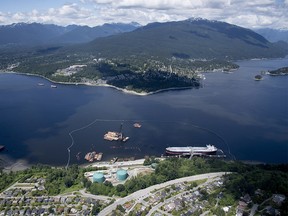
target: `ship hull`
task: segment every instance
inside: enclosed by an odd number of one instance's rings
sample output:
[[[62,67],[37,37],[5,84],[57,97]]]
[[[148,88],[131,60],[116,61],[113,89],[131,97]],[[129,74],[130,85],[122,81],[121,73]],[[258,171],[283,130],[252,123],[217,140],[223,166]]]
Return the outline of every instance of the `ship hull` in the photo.
[[[173,151],[167,151],[166,149],[166,154],[169,155],[188,155],[192,153],[189,151],[181,151],[177,152]],[[193,152],[193,154],[197,154],[208,155],[215,155],[217,151],[203,152],[199,151],[201,152]]]
[[[207,145],[207,147],[172,147],[166,148],[166,154],[169,155],[192,155],[190,154],[197,155],[215,155],[217,152],[217,148],[211,145]]]

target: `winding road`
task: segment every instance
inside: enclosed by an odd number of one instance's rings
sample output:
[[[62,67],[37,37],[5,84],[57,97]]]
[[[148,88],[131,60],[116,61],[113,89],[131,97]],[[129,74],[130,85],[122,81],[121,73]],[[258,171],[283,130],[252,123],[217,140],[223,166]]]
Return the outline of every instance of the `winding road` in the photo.
[[[151,196],[151,191],[157,190],[174,184],[181,183],[187,181],[187,182],[200,180],[205,179],[210,179],[220,177],[226,174],[229,174],[226,172],[219,172],[215,173],[211,173],[196,175],[177,179],[173,180],[163,183],[155,185],[135,192],[123,198],[117,200],[112,204],[103,209],[98,215],[101,216],[106,216],[110,214],[115,208],[116,210],[117,205],[122,205],[126,203],[127,202],[134,200],[140,200],[144,199],[149,196]]]

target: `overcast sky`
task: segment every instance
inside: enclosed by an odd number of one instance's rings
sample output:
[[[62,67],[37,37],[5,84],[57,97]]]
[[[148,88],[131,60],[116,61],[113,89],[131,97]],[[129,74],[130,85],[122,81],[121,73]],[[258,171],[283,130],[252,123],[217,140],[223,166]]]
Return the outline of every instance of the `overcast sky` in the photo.
[[[100,25],[104,23],[120,22],[124,23],[137,22],[143,25],[153,22],[161,22],[182,20],[193,17],[199,17],[214,20],[222,21],[248,28],[267,28],[284,29],[288,30],[288,0],[113,0],[19,0],[0,0],[0,25],[4,25],[21,22],[34,22],[64,25],[64,26],[72,24],[93,26]]]

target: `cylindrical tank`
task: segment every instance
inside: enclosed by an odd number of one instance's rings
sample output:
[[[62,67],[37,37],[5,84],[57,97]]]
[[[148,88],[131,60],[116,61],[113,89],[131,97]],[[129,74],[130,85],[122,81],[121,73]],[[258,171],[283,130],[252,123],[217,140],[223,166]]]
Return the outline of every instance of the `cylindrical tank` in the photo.
[[[152,163],[151,166],[153,169],[156,169],[158,165],[157,163]]]
[[[116,176],[117,174],[117,178],[120,182],[121,181],[127,180],[126,179],[128,176],[128,174],[126,170],[120,169],[118,170]]]
[[[94,182],[103,183],[105,180],[105,178],[103,173],[99,172],[95,172],[93,175],[93,184]]]

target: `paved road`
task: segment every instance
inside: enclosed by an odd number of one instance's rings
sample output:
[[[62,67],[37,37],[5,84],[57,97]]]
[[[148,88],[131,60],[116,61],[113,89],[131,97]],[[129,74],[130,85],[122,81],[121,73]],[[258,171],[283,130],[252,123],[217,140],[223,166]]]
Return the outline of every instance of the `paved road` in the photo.
[[[96,200],[109,201],[114,198],[112,198],[107,196],[97,195],[95,195],[88,193],[85,192],[85,189],[80,190],[78,191],[80,192],[82,197],[86,197],[96,199]],[[115,198],[113,199],[118,199],[119,198]]]
[[[187,182],[199,180],[219,177],[227,173],[225,172],[219,172],[215,173],[210,173],[198,175],[191,176],[173,180],[163,183],[146,188],[135,192],[127,196],[116,201],[112,204],[103,209],[99,214],[99,216],[106,216],[110,214],[115,208],[116,210],[117,205],[123,205],[123,204],[132,200],[143,199],[149,196],[149,195],[151,191],[160,189],[174,184],[181,183],[187,181]]]
[[[173,200],[182,196],[187,192],[185,191],[182,192],[176,195],[164,200],[164,202],[161,202],[159,203],[151,209],[147,215],[147,216],[151,216],[155,211],[159,211],[160,207],[169,203]],[[209,178],[208,181],[205,182],[199,185],[195,188],[192,189],[192,191],[198,190],[200,186],[201,187],[205,185],[207,185],[214,181],[214,179],[217,179],[215,178]],[[172,215],[166,212],[164,213],[167,215]]]
[[[256,213],[258,206],[257,204],[254,204],[252,208],[249,216],[254,216],[255,212]]]

